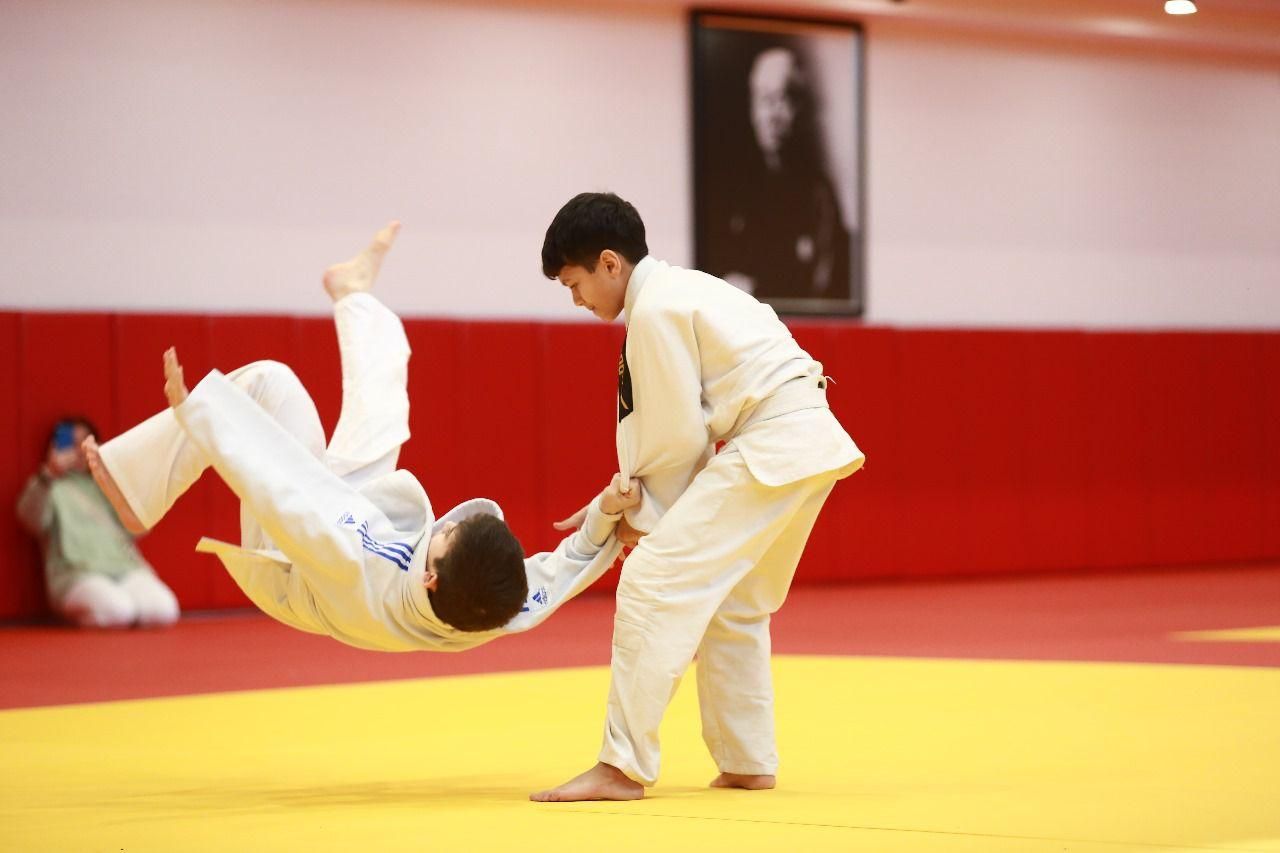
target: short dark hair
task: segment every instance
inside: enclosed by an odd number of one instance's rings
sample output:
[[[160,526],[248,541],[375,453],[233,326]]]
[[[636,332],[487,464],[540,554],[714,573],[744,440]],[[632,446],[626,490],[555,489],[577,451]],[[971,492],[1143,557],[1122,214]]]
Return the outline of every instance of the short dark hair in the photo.
[[[433,563],[438,576],[437,588],[428,592],[431,605],[437,617],[457,630],[475,632],[491,630],[502,626],[520,612],[528,593],[522,546],[505,522],[493,515],[480,514],[460,522],[451,535],[452,539],[448,553]]]
[[[633,265],[648,255],[644,223],[634,206],[613,193],[581,193],[573,198],[560,209],[547,230],[542,250],[542,271],[547,278],[555,278],[563,267],[570,265],[582,266],[589,272],[594,272],[600,253],[611,248]]]

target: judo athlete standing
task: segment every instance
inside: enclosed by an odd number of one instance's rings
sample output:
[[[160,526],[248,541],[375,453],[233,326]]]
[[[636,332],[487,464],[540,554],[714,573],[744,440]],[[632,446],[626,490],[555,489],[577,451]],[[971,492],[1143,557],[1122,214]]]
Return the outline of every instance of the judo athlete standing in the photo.
[[[627,511],[622,540],[643,536],[624,564],[618,589],[606,723],[599,764],[557,788],[532,795],[538,801],[639,799],[659,774],[659,723],[686,669],[697,654],[697,682],[704,740],[721,772],[713,787],[773,788],[777,772],[770,665],[770,617],[782,604],[815,519],[835,483],[860,468],[865,458],[829,410],[822,366],[799,347],[772,309],[718,278],[666,264],[648,255],[644,225],[634,207],[613,194],[587,193],[568,201],[551,222],[542,251],[543,272],[570,290],[575,304],[610,322],[625,310],[626,334],[619,369],[617,449],[622,481],[638,478],[641,502]],[[586,506],[573,520],[590,518]]]
[[[356,259],[327,269],[324,284],[332,299],[342,364],[343,400],[339,422],[328,446],[313,402],[293,372],[277,362],[259,361],[225,375],[213,370],[188,394],[175,351],[165,353],[166,394],[171,407],[100,447],[86,440],[91,470],[128,528],[138,533],[152,527],[210,465],[241,500],[241,547],[203,538],[196,550],[214,553],[256,606],[283,623],[366,649],[456,651],[534,627],[605,572],[621,549],[612,533],[622,510],[637,498],[624,498],[616,483],[593,502],[582,527],[552,551],[527,558],[492,500],[471,499],[436,519],[424,489],[410,472],[395,469],[400,446],[408,437],[407,365],[410,351],[400,320],[368,291],[399,226],[392,222]]]

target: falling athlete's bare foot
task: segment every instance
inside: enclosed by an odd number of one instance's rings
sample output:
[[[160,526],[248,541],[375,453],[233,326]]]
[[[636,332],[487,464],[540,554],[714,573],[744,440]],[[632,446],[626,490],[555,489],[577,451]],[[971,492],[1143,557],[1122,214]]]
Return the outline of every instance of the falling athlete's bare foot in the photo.
[[[91,434],[83,441],[82,446],[93,478],[112,506],[125,529],[136,537],[148,531],[129,506],[118,486],[103,462],[95,439]]]
[[[709,783],[712,788],[736,788],[750,790],[764,790],[776,788],[776,775],[757,775],[722,773]]]
[[[572,802],[596,800],[608,800],[617,801],[642,799],[644,795],[644,787],[632,780],[615,767],[603,763],[599,763],[591,769],[569,781],[553,789],[532,794],[529,799],[539,802]]]
[[[350,293],[370,291],[377,276],[384,257],[394,241],[400,227],[399,221],[392,221],[376,234],[372,242],[351,260],[331,266],[324,272],[323,283],[326,291],[335,303]]]
[[[183,369],[177,358],[176,349],[172,347],[165,351],[163,358],[165,379],[164,392],[170,406],[175,408],[180,405],[186,400],[188,393],[185,383]]]

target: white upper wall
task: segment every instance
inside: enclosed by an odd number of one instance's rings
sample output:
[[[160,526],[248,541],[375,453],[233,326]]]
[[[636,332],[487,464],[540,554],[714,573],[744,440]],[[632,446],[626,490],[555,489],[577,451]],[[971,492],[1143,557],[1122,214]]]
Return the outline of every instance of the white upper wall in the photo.
[[[1031,43],[975,42],[948,36],[891,32],[874,30],[868,53],[868,189],[870,310],[874,320],[904,324],[1233,327],[1280,327],[1280,69]]]
[[[401,0],[154,0],[10,2],[0,32],[0,101],[8,127],[0,137],[0,252],[6,260],[0,307],[320,314],[328,309],[317,283],[324,265],[350,255],[386,218],[399,217],[406,226],[384,273],[382,293],[394,308],[413,315],[584,318],[538,269],[542,233],[560,203],[583,189],[611,189],[637,203],[655,254],[684,265],[691,261],[689,26],[682,6],[475,5]],[[974,36],[949,36],[878,21],[867,31],[867,125],[868,321],[902,325],[1280,327],[1280,69],[1253,64]]]

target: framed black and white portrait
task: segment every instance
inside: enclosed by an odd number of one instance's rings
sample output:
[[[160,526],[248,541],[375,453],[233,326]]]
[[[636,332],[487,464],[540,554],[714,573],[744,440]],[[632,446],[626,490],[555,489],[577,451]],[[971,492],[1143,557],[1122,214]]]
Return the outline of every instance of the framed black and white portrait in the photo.
[[[696,267],[741,287],[781,312],[861,315],[863,310],[862,131],[862,31],[857,25],[704,11],[692,13],[694,101],[694,214]]]

